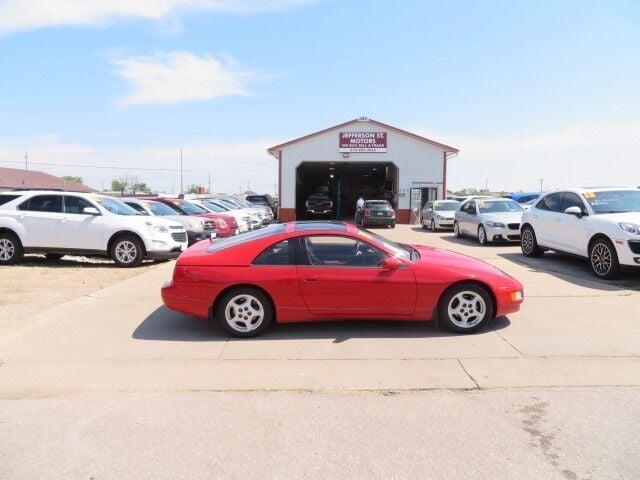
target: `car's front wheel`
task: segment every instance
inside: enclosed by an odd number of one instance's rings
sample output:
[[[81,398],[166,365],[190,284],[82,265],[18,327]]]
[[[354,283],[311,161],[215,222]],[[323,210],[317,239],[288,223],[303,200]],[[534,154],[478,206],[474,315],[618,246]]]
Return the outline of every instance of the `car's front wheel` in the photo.
[[[0,233],[0,265],[10,265],[18,263],[23,259],[23,248],[18,238],[14,234],[7,232],[3,233]]]
[[[136,237],[132,235],[124,235],[119,237],[114,241],[112,243],[110,254],[117,266],[127,268],[139,266],[143,260],[144,254],[143,247],[140,240]]]
[[[480,225],[478,229],[478,240],[480,244],[480,245],[484,246],[488,244],[488,241],[486,231],[484,227],[485,226]]]
[[[432,219],[431,222],[431,228],[432,232],[436,232],[437,230],[436,224],[434,219]]]
[[[615,248],[609,239],[604,238],[599,238],[592,242],[589,252],[589,258],[592,271],[598,278],[607,279],[614,279],[620,276],[621,272],[621,269]]]
[[[271,303],[265,294],[256,288],[246,287],[237,288],[225,293],[218,303],[217,309],[215,315],[218,322],[226,332],[233,336],[243,338],[253,337],[262,333],[268,329],[273,321],[274,312]]]
[[[521,249],[523,254],[528,257],[534,258],[542,256],[544,252],[538,245],[536,236],[533,228],[527,225],[522,229],[521,236]]]
[[[438,310],[439,320],[446,329],[458,333],[472,333],[477,331],[484,327],[490,320],[493,316],[493,304],[490,293],[483,287],[474,283],[463,283],[454,286],[445,292],[438,305]]]
[[[453,230],[455,238],[461,238],[462,234],[461,236],[460,228],[458,222],[454,222]]]

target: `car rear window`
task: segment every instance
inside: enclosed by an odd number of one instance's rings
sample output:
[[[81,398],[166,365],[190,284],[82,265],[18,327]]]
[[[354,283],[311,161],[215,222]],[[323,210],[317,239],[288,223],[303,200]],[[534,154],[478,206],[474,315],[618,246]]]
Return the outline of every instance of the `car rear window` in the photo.
[[[252,241],[284,233],[286,232],[286,224],[273,224],[261,229],[213,241],[205,250],[209,253],[215,252],[220,250]]]
[[[8,195],[0,195],[0,205],[3,205],[15,199],[20,197],[20,195],[12,195],[6,194]]]
[[[385,202],[365,202],[364,207],[365,209],[369,209],[377,211],[384,210],[382,211],[387,211],[392,209],[391,205],[389,203]]]

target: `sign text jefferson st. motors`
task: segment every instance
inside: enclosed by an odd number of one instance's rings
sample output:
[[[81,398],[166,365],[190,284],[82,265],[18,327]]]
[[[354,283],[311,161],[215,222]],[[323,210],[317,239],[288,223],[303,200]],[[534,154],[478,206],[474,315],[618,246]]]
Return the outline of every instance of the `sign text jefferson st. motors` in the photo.
[[[367,153],[373,152],[386,153],[387,149],[387,132],[339,132],[339,153],[356,153],[360,152]]]

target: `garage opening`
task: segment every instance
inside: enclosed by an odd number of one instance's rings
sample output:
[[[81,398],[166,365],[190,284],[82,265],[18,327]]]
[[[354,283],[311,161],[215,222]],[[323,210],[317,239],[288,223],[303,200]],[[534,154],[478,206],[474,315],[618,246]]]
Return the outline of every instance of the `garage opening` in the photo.
[[[398,168],[391,162],[304,162],[297,168],[296,177],[296,219],[330,218],[335,219],[354,219],[357,199],[361,194],[364,199],[387,199],[396,210],[395,195],[397,191]],[[307,212],[307,201],[312,197],[311,203],[326,195],[331,199],[331,208],[329,213],[313,214]]]

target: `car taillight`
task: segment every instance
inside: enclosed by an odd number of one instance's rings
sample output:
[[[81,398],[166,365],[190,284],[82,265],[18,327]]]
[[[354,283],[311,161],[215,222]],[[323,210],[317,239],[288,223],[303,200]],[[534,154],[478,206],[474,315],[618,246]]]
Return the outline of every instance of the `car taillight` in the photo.
[[[364,216],[371,216],[371,210],[367,209],[365,209],[363,213],[364,213]]]
[[[224,229],[228,227],[227,223],[222,219],[214,219],[214,223],[218,229]]]
[[[392,218],[395,218],[395,210],[394,212],[393,210],[389,212],[389,216]]]

